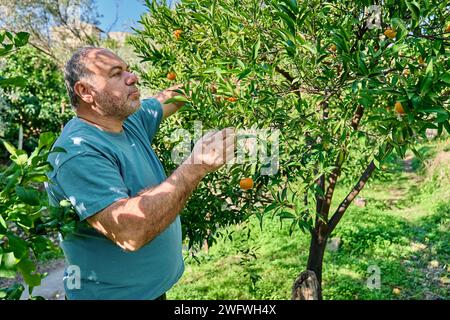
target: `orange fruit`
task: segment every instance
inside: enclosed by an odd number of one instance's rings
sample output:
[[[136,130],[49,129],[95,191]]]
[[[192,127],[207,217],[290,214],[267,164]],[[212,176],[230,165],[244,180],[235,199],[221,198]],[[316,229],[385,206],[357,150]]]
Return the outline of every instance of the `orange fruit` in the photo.
[[[236,102],[237,100],[237,98],[235,97],[228,97],[224,99],[230,102]]]
[[[183,31],[180,29],[178,29],[173,32],[175,33],[173,33],[176,40],[179,40]]]
[[[389,38],[391,39],[395,38],[395,37],[397,33],[397,32],[390,28],[388,28],[384,31],[384,35]]]
[[[395,112],[399,113],[400,114],[405,114],[404,108],[403,107],[401,103],[397,101],[395,104],[394,108]]]
[[[171,81],[175,80],[176,78],[176,73],[174,72],[169,72],[167,75],[167,79]]]
[[[450,24],[446,27],[445,32],[446,33],[450,33]]]
[[[405,68],[402,73],[404,76],[408,76],[410,74],[410,70],[407,68]]]
[[[393,294],[398,295],[401,293],[401,289],[397,287],[394,287],[393,290]]]
[[[337,48],[335,44],[332,44],[329,49],[331,50],[329,51],[335,52]]]
[[[244,190],[248,190],[252,188],[253,188],[253,179],[251,178],[244,178],[240,180],[240,188]]]

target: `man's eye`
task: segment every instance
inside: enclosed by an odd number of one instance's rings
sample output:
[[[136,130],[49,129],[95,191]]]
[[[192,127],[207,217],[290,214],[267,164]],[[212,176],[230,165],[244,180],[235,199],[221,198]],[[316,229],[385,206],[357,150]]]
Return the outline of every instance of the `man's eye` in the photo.
[[[116,72],[118,73],[113,74],[113,77],[118,76],[122,75],[121,74],[121,72]]]

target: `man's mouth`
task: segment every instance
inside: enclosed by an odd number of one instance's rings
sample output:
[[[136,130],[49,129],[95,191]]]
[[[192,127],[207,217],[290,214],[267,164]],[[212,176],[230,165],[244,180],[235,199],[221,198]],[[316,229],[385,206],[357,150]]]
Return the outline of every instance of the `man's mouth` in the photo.
[[[136,91],[132,91],[129,95],[130,96],[137,95],[141,94],[139,92],[139,90],[134,90]]]

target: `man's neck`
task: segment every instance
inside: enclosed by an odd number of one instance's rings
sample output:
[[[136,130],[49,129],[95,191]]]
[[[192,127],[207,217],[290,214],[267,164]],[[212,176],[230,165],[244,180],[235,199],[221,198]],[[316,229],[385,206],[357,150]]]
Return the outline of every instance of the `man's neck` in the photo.
[[[89,115],[78,113],[77,112],[77,117],[81,120],[100,129],[104,131],[116,133],[119,133],[123,131],[123,121],[117,120],[118,119],[106,118],[102,118],[94,117]]]

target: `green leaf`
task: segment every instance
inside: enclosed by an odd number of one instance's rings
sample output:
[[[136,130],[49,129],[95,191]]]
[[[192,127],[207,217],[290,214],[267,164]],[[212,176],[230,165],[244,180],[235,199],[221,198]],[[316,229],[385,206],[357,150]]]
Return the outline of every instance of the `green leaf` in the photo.
[[[179,102],[189,102],[189,101],[186,97],[179,95],[181,96],[176,96],[169,99],[164,102],[164,104],[167,104]]]
[[[11,160],[15,163],[20,166],[22,166],[26,164],[28,160],[28,155],[22,150],[18,150],[16,156],[11,156]]]
[[[283,12],[277,12],[276,14],[280,17],[281,17],[284,22],[285,22],[288,27],[288,29],[291,35],[294,36],[295,36],[296,32],[295,24],[294,22],[289,15]]]
[[[238,79],[241,80],[245,78],[252,70],[253,69],[248,68],[246,69],[238,75]]]
[[[413,19],[413,27],[417,26],[420,16],[420,8],[418,4],[414,1],[406,1],[406,4],[409,10],[411,11]]]
[[[56,138],[56,136],[54,133],[50,132],[45,132],[41,134],[40,134],[39,138],[38,147],[40,149],[44,147],[49,147],[52,145]]]
[[[252,60],[256,60],[260,47],[260,45],[261,43],[259,38],[258,40],[253,47],[252,56]]]
[[[16,192],[19,199],[25,203],[30,205],[35,206],[40,204],[40,192],[35,189],[31,188],[27,188],[20,186],[16,186]]]
[[[396,35],[397,40],[402,38],[406,36],[408,34],[408,30],[404,22],[399,18],[393,18],[392,20],[392,24],[396,30],[397,32],[397,37]]]
[[[379,169],[380,169],[380,161],[376,158],[374,157],[373,161],[376,168]]]
[[[273,203],[269,205],[265,208],[263,213],[266,213],[272,210],[279,205],[277,203]]]
[[[432,83],[432,77],[428,76],[426,76],[421,83],[421,95],[424,96],[429,93]]]
[[[14,252],[6,252],[8,253],[3,253],[2,265],[2,269],[13,270],[16,265],[19,261],[20,260],[16,258],[14,254]]]
[[[429,113],[434,113],[448,115],[448,111],[441,107],[435,107],[433,108],[425,108],[420,110],[420,112]]]
[[[285,201],[287,197],[287,188],[285,188],[282,190],[281,199],[283,201]]]
[[[24,286],[22,284],[16,283],[10,287],[6,289],[2,289],[0,292],[0,299],[11,300],[19,300],[24,290]]]
[[[26,283],[31,287],[35,287],[40,285],[42,276],[39,274],[32,274],[35,272],[36,268],[35,264],[30,260],[26,258],[20,261],[17,265],[18,270],[19,270],[23,277]]]
[[[298,13],[298,7],[297,0],[288,0],[286,1],[285,1],[289,6],[293,13]]]
[[[282,219],[294,219],[297,217],[292,213],[287,211],[283,211],[277,214],[277,216],[278,216]]]
[[[9,242],[9,248],[14,252],[14,256],[19,260],[21,259],[29,253],[28,245],[26,241],[17,236],[12,233],[8,232],[7,235]]]
[[[13,86],[18,87],[22,87],[26,86],[27,83],[26,79],[20,76],[16,76],[18,77],[4,78],[0,78],[0,87]]]
[[[15,147],[8,142],[7,141],[3,141],[3,143],[5,147],[10,154],[15,156],[17,155],[16,153],[17,151]]]
[[[450,84],[450,72],[445,72],[447,73],[442,74],[439,79],[443,81],[448,84]]]
[[[443,122],[443,124],[445,128],[449,135],[450,133],[450,122],[446,121],[448,122]]]
[[[427,66],[426,71],[427,76],[428,76],[432,77],[433,75],[433,59],[430,59],[430,61]]]
[[[7,226],[5,221],[2,215],[0,215],[0,225],[5,229],[7,229]]]
[[[57,152],[67,153],[67,152],[64,148],[60,147],[55,147],[48,153],[59,153]]]
[[[25,45],[29,42],[28,41],[30,34],[26,32],[20,32],[18,33],[17,33],[15,38],[14,43],[16,47],[20,47]]]

